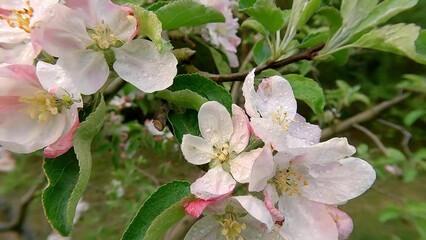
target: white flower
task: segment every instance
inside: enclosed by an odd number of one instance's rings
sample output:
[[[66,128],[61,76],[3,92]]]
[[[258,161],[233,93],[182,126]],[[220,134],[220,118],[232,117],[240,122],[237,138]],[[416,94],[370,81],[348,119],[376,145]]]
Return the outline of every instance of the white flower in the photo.
[[[235,188],[236,181],[243,183],[248,182],[253,162],[262,150],[256,149],[249,152],[242,152],[248,144],[250,135],[248,127],[248,121],[247,117],[242,109],[235,105],[232,106],[233,112],[232,119],[226,108],[217,102],[211,101],[202,105],[198,114],[198,121],[202,137],[187,134],[183,136],[181,148],[186,159],[193,164],[200,165],[209,163],[210,169],[206,174],[191,185],[191,192],[200,199],[209,199],[221,196],[230,192]]]
[[[247,76],[243,85],[243,94],[245,98],[245,108],[248,114],[251,118],[250,122],[255,134],[265,142],[270,142],[274,148],[279,151],[287,149],[289,147],[296,147],[310,145],[319,142],[320,135],[321,131],[318,126],[307,123],[304,118],[296,113],[297,108],[297,104],[291,87],[287,80],[279,76],[275,76],[264,79],[259,85],[257,92],[254,88],[254,69]]]

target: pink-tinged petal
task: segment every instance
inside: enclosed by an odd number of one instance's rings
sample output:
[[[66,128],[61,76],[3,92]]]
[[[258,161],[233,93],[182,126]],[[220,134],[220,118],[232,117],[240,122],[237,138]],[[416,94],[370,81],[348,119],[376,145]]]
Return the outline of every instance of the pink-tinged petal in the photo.
[[[40,61],[36,65],[36,72],[40,82],[45,90],[51,93],[55,93],[56,96],[61,97],[59,93],[60,92],[67,94],[75,100],[75,107],[83,107],[83,101],[81,97],[80,93],[76,88],[68,72],[65,71],[62,67],[58,65],[54,65]]]
[[[236,54],[236,53],[225,50],[224,52],[228,59],[228,60],[230,67],[235,68],[239,66],[239,62],[238,57]]]
[[[282,213],[275,207],[275,204],[276,202],[274,198],[270,193],[272,191],[266,191],[265,189],[264,193],[265,199],[265,205],[268,210],[272,216],[274,222],[280,222],[284,221],[284,217]],[[276,191],[275,192],[276,194]]]
[[[304,177],[308,181],[308,185],[300,189],[302,195],[311,200],[328,204],[340,204],[358,196],[365,192],[374,183],[376,176],[374,169],[369,163],[361,159],[350,157],[338,161],[338,164],[331,167],[317,168],[313,168],[309,170],[309,174]]]
[[[308,123],[306,121],[300,114],[296,114],[294,120],[290,122],[289,130],[288,131],[287,142],[290,148],[301,147],[315,144],[319,142],[321,135],[321,130],[319,126]]]
[[[25,108],[10,112],[10,113],[0,126],[0,145],[13,152],[22,153],[30,153],[45,147],[56,141],[61,135],[66,123],[65,116],[61,114],[44,122],[33,119],[31,119],[27,113]]]
[[[285,219],[281,231],[281,235],[287,240],[299,240],[303,239],[316,240],[338,240],[338,231],[335,222],[326,209],[326,205],[307,200],[302,197],[289,197],[289,198],[279,200],[279,209],[284,213]]]
[[[116,60],[113,67],[119,76],[139,89],[145,92],[149,93],[165,89],[173,83],[173,80],[177,73],[177,60],[173,54],[169,51],[168,52],[160,53],[156,47],[152,42],[142,39],[137,39],[124,44],[121,48],[112,48],[115,53]]]
[[[51,144],[44,149],[44,156],[48,158],[55,158],[67,152],[73,145],[73,136],[79,125],[79,120],[76,116],[75,122],[70,131],[55,142],[55,143]]]
[[[232,116],[233,132],[230,139],[229,143],[230,147],[230,151],[233,151],[237,153],[237,154],[241,152],[247,147],[250,137],[249,125],[249,121],[248,118],[243,109],[234,104],[232,106]]]
[[[63,57],[59,58],[57,65],[61,66],[68,73],[72,80],[77,90],[83,94],[88,95],[92,94],[96,92],[104,85],[107,80],[110,71],[107,63],[102,52],[91,50],[85,50],[81,51],[76,51],[69,54]]]
[[[251,174],[249,182],[249,191],[260,191],[264,190],[267,184],[267,181],[271,179],[275,174],[276,166],[274,162],[271,149],[270,144],[266,143],[260,155],[255,161],[253,165]]]
[[[208,142],[204,139],[200,137],[187,134],[186,133],[183,137],[181,147],[182,152],[186,160],[191,163],[197,165],[205,164],[210,162],[212,158],[217,157],[214,153],[213,146]]]
[[[250,117],[260,117],[260,116],[255,107],[254,103],[257,96],[254,87],[254,77],[255,69],[253,69],[246,77],[242,87],[243,95],[245,98],[245,104],[244,106],[247,113]]]
[[[216,198],[206,200],[202,199],[198,199],[194,201],[187,203],[184,207],[186,213],[196,218],[198,218],[203,212],[207,207],[213,204],[216,204],[228,198],[232,193],[232,192],[223,195]]]
[[[32,65],[34,61],[38,54],[38,50],[34,49],[32,43],[28,41],[25,41],[20,43],[14,44],[1,44],[0,42],[0,63],[21,64],[25,64]]]
[[[246,195],[248,196],[241,196],[231,197],[236,200],[237,200],[246,211],[252,216],[256,219],[265,224],[270,231],[274,225],[274,222],[270,213],[264,203],[260,200],[250,195]]]
[[[191,193],[195,195],[197,198],[204,199],[210,199],[219,197],[232,191],[236,185],[236,181],[232,178],[230,174],[226,172],[219,166],[209,170],[205,175],[195,181],[191,186]]]
[[[255,161],[259,156],[262,152],[263,150],[262,148],[258,148],[253,150],[249,152],[243,152],[233,159],[232,158],[229,162],[230,168],[231,173],[235,180],[241,183],[247,183],[250,181],[250,177],[252,172],[253,165]]]
[[[13,28],[9,26],[6,22],[7,21],[0,21],[0,43],[7,44],[18,44],[24,41],[26,41],[30,38],[30,34],[19,28]]]
[[[71,52],[81,50],[85,50],[93,41],[89,36],[86,30],[86,27],[82,18],[79,13],[65,6],[59,4],[55,4],[54,9],[55,13],[49,22],[41,22],[37,24],[32,32],[32,42],[41,46],[45,51],[54,56],[59,57],[65,56]]]
[[[250,122],[254,132],[254,134],[265,142],[269,142],[275,150],[282,151],[286,150],[288,148],[287,143],[287,131],[283,129],[279,124],[275,123],[272,119],[266,118],[252,118]]]
[[[24,96],[33,95],[34,93],[42,88],[39,82],[35,73],[35,67],[31,65],[23,65],[15,64],[13,65],[4,65],[0,66],[0,82],[1,80],[0,96]]]
[[[210,101],[203,104],[200,109],[198,115],[198,121],[201,134],[212,146],[222,147],[222,144],[227,143],[230,139],[233,132],[233,125],[232,120],[229,113],[224,106],[217,102],[213,101]]]
[[[297,104],[291,87],[288,81],[280,76],[273,76],[263,80],[259,85],[257,92],[257,97],[255,100],[255,107],[261,114],[263,118],[272,118],[272,115],[280,115],[285,118],[290,120],[294,118],[297,108]]]
[[[339,236],[338,238],[339,240],[343,240],[348,239],[353,230],[353,224],[352,220],[349,215],[344,212],[333,206],[326,206],[326,209],[334,220],[336,224]]]
[[[356,152],[356,150],[353,146],[349,145],[346,138],[334,138],[324,142],[305,147],[297,148],[293,148],[287,151],[295,156],[299,156],[298,161],[309,167],[309,166],[313,165],[313,168],[317,168],[318,165],[336,164],[339,159],[350,156]]]

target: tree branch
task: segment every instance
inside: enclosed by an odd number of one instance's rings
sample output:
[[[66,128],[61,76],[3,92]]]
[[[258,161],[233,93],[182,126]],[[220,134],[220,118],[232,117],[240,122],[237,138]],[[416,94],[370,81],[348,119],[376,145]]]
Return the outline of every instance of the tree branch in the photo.
[[[403,138],[401,141],[401,145],[404,152],[408,157],[413,155],[408,145],[410,140],[412,136],[412,134],[407,130],[403,127],[394,123],[388,121],[383,119],[378,119],[379,122],[390,127],[395,129],[403,134],[404,137]]]
[[[372,132],[368,129],[358,124],[354,124],[351,126],[362,132],[370,138],[376,145],[382,153],[386,156],[388,156],[388,153],[385,146],[379,138],[379,137]]]
[[[358,114],[350,118],[339,123],[335,126],[328,127],[322,131],[321,139],[327,139],[339,132],[341,132],[351,128],[352,125],[361,123],[373,118],[379,113],[384,110],[399,103],[408,98],[412,94],[408,93],[405,93],[394,98],[380,103],[372,108]]]
[[[257,67],[254,74],[257,74],[266,69],[276,69],[290,64],[296,62],[303,60],[312,60],[315,56],[324,46],[324,44],[320,44],[320,45],[310,48],[279,61],[268,63],[264,65]],[[231,74],[224,75],[218,74],[212,74],[205,72],[198,72],[208,78],[216,82],[242,81],[244,81],[245,77],[248,75],[249,71],[244,72],[240,72]]]

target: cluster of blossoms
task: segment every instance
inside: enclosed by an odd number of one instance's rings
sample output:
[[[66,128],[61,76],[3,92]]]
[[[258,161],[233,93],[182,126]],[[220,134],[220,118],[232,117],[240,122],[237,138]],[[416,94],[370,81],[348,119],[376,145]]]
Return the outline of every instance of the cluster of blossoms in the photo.
[[[224,239],[228,240],[257,239],[280,239],[293,240],[308,239],[319,240],[346,239],[352,231],[352,219],[336,207],[363,193],[373,184],[376,175],[371,165],[361,159],[352,157],[356,149],[347,143],[346,138],[334,138],[324,142],[319,142],[321,132],[318,126],[307,123],[304,118],[297,114],[296,101],[289,83],[284,78],[277,76],[263,79],[256,90],[254,86],[254,70],[246,77],[243,88],[246,112],[234,104],[232,108],[232,118],[225,107],[216,102],[207,102],[201,106],[198,116],[201,136],[184,135],[181,148],[185,157],[189,162],[197,165],[208,164],[209,168],[206,174],[191,184],[191,191],[197,199],[185,205],[185,211],[196,218],[204,213],[204,217],[193,226],[185,239],[189,240],[202,239]],[[248,191],[263,198],[258,198],[250,194],[242,196],[231,196],[238,183],[246,184]],[[264,143],[263,147],[248,151],[246,150],[251,135]]]
[[[0,145],[13,152],[28,153],[44,148],[45,157],[57,157],[72,147],[72,137],[79,124],[78,108],[83,106],[81,94],[94,94],[104,87],[110,75],[119,77],[145,92],[159,91],[170,86],[177,72],[177,61],[171,51],[159,51],[153,42],[137,37],[141,25],[131,9],[114,4],[110,1],[100,0],[87,1],[71,0],[64,1],[56,0],[43,1],[37,0],[26,0],[18,1],[0,0],[0,77],[2,85],[0,92]]]

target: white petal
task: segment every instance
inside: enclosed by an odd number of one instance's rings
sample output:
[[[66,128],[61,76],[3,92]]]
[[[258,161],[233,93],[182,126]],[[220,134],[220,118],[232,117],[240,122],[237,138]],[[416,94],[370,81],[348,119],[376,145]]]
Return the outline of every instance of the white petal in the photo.
[[[230,151],[235,151],[233,152],[239,153],[243,151],[247,146],[250,138],[249,125],[249,121],[247,116],[244,111],[239,107],[233,103],[232,108],[232,114],[233,132],[230,139],[229,143],[230,147]]]
[[[261,113],[262,117],[266,118],[270,118],[271,114],[282,113],[280,114],[286,113],[286,119],[293,119],[296,113],[297,108],[297,104],[291,87],[287,80],[286,80],[280,76],[272,76],[272,77],[264,79],[259,85],[257,93],[257,97],[255,101],[255,108]]]
[[[119,76],[139,89],[145,92],[150,93],[156,91],[162,90],[170,86],[173,82],[173,80],[177,73],[177,60],[173,54],[169,50],[169,52],[160,53],[156,47],[152,42],[142,39],[137,39],[125,44],[119,48],[113,48],[114,53],[115,51],[116,60],[113,67]]]
[[[319,142],[321,135],[321,130],[319,126],[308,123],[306,121],[303,117],[296,113],[294,120],[290,122],[288,133],[287,140],[289,147],[293,148],[297,147],[301,147],[315,144]]]
[[[35,58],[37,57],[38,53],[33,47],[32,43],[27,41],[15,44],[4,44],[0,43],[0,62],[2,63],[19,64],[27,64],[32,65],[34,61]]]
[[[254,162],[259,156],[262,152],[263,148],[259,148],[253,150],[249,152],[243,152],[233,159],[230,160],[229,163],[232,176],[239,182],[242,183],[247,183],[249,182],[252,171],[253,164]]]
[[[104,85],[107,80],[110,71],[107,63],[102,52],[90,50],[84,50],[82,51],[76,51],[69,54],[63,57],[59,58],[58,63],[61,67],[65,69],[69,74],[74,83],[75,87],[83,94],[89,95],[94,93],[100,89]]]
[[[300,189],[302,195],[311,200],[328,204],[340,204],[360,195],[370,188],[375,180],[376,175],[374,170],[371,165],[361,159],[351,157],[350,158],[343,159],[338,162],[339,164],[326,168],[312,168],[309,172],[309,176],[305,176],[308,182],[308,185]]]
[[[224,236],[220,232],[222,228],[220,224],[216,219],[215,216],[206,216],[196,222],[189,230],[184,239],[185,240],[225,240]]]
[[[251,125],[255,135],[260,138],[265,142],[270,142],[274,149],[280,151],[288,149],[287,142],[287,138],[288,132],[279,125],[270,119],[266,118],[251,118]]]
[[[61,66],[57,65],[53,65],[45,62],[39,61],[36,67],[36,72],[40,82],[44,89],[45,89],[49,92],[55,91],[59,88],[64,90],[68,94],[75,100],[78,107],[83,107],[83,101],[79,92],[74,85],[69,73],[64,70]],[[56,95],[59,97],[61,96]]]
[[[276,166],[273,160],[271,148],[269,144],[265,144],[262,151],[260,155],[256,160],[253,165],[251,174],[249,182],[249,191],[262,191],[267,186],[267,181],[271,179],[275,174]]]
[[[233,190],[237,182],[232,178],[230,174],[226,172],[219,166],[209,170],[205,175],[195,181],[191,186],[191,193],[195,195],[198,198],[205,199],[205,200],[209,199],[216,198],[222,195],[227,194]]]
[[[66,55],[74,51],[83,50],[93,42],[86,31],[86,27],[82,18],[79,13],[65,6],[58,4],[54,4],[54,14],[49,22],[41,22],[37,24],[32,32],[32,41],[42,46],[45,51],[54,56],[59,57]]]
[[[182,140],[181,149],[186,160],[191,163],[197,165],[199,165],[209,163],[212,158],[215,157],[212,145],[211,145],[204,139],[200,137],[187,134],[185,134]]]
[[[1,80],[0,96],[32,96],[36,91],[43,89],[39,82],[36,75],[35,67],[31,65],[4,65],[0,67],[0,82]]]
[[[316,240],[338,240],[338,234],[335,222],[326,209],[326,205],[307,200],[302,197],[288,197],[290,198],[280,200],[279,206],[285,217],[284,223],[281,229],[281,235],[287,240],[299,240],[303,239]]]
[[[266,225],[269,230],[271,230],[274,225],[274,222],[271,215],[265,205],[262,201],[250,195],[246,195],[248,196],[238,196],[234,197],[249,214],[258,220]]]
[[[349,238],[349,237],[353,230],[353,224],[352,220],[349,215],[344,212],[333,206],[327,206],[326,208],[329,213],[336,223],[339,235],[339,240],[343,240]]]
[[[243,94],[245,98],[245,104],[244,106],[247,113],[250,117],[260,117],[259,113],[257,111],[255,108],[254,102],[256,97],[256,93],[254,87],[254,76],[255,69],[253,69],[246,77],[242,88]]]
[[[233,124],[229,113],[224,106],[214,101],[210,101],[203,104],[200,109],[198,115],[199,129],[200,127],[201,134],[212,146],[222,147],[222,144],[227,143],[230,139],[231,135],[233,132]]]

